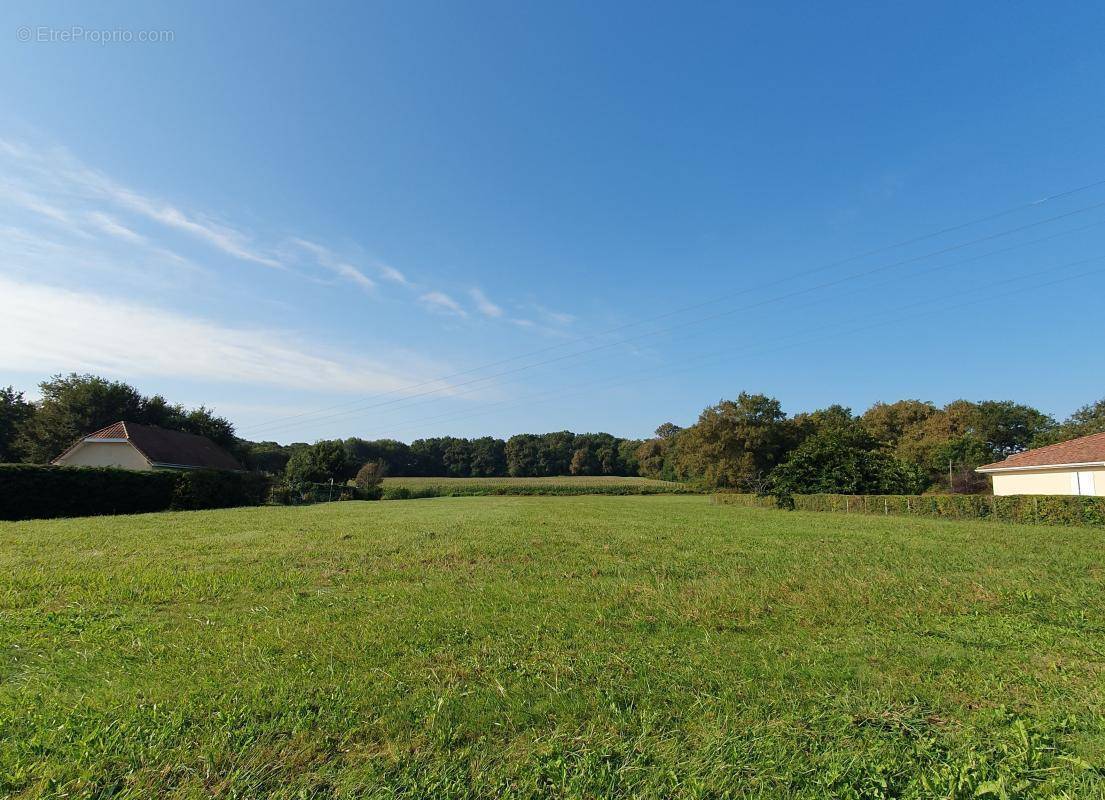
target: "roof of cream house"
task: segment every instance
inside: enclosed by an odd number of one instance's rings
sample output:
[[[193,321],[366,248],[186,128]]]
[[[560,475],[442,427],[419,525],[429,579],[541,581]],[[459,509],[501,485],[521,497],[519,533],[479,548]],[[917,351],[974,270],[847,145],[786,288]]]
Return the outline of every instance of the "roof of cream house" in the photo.
[[[1105,432],[1103,432],[1011,455],[1003,461],[981,466],[977,471],[992,472],[1047,467],[1105,465]]]
[[[130,422],[120,421],[82,437],[56,459],[55,463],[84,443],[107,442],[128,442],[154,466],[202,468],[207,469],[240,470],[241,466],[232,456],[209,439],[198,435]]]

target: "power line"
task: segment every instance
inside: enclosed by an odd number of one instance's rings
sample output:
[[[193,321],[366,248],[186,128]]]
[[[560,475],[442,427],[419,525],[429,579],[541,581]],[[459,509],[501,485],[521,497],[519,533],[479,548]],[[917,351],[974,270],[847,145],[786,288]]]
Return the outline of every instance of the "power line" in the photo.
[[[607,389],[618,388],[654,379],[656,374],[654,369],[647,369],[641,377],[630,380],[617,379],[612,382],[587,382],[571,387],[568,391],[553,390],[491,404],[500,407],[457,416],[443,415],[409,421],[398,427],[389,429],[389,433],[421,426],[427,422],[453,421],[497,413],[504,407],[532,402],[543,402],[584,393],[596,388]],[[1018,294],[1025,291],[1036,290],[1105,272],[1105,268],[1097,268],[1022,288],[976,298],[941,309],[935,309],[904,317],[899,312],[943,298],[930,298],[901,306],[890,311],[890,319],[830,334],[833,338],[863,332],[907,319],[928,316],[935,313],[942,313]],[[683,361],[684,366],[663,372],[664,377],[701,368],[703,361],[721,363],[749,355],[747,347],[715,352]],[[809,338],[764,350],[753,350],[752,354],[762,355],[803,345],[820,343],[827,337],[818,332],[835,326],[821,326],[800,335],[820,334],[815,338]],[[1102,255],[1030,273],[1022,274],[1005,281],[998,281],[990,286],[1014,282],[1041,274],[1051,274],[1056,270],[1100,260]]]
[[[698,325],[734,314],[848,282],[853,280],[938,256],[1044,225],[1069,217],[1105,207],[1105,202],[1099,202],[1044,219],[1017,226],[933,251],[848,275],[757,301],[753,303],[691,320],[685,322],[529,364],[523,365],[444,387],[419,392],[391,400],[315,417],[311,421],[315,423],[341,418],[466,386],[486,382],[490,380],[622,345],[660,334]],[[290,420],[269,426],[269,431],[280,430],[299,423]],[[790,282],[789,278],[773,282],[769,285]],[[762,286],[747,290],[754,291]]]
[[[709,306],[746,293],[773,286],[885,252],[903,247],[1007,216],[1011,214],[1093,189],[1105,184],[1103,179],[1025,203],[991,214],[867,251],[797,273],[783,279],[717,296],[709,300],[685,306],[659,314],[552,345],[449,374],[444,376],[379,393],[358,398],[311,411],[277,417],[245,428],[245,430],[255,431],[267,428],[278,422],[312,416],[372,399],[385,397],[527,358],[638,326]]]
[[[968,258],[946,264],[941,264],[910,274],[914,278],[931,274],[999,255],[1024,247],[1052,240],[1058,237],[1082,231],[1105,224],[1105,220],[1100,220],[1090,224],[1052,234],[1005,248],[984,253]],[[420,402],[411,403],[410,406],[417,406],[467,395],[480,391],[481,386],[443,396],[436,397]],[[875,289],[890,285],[894,281],[885,281],[865,286],[865,290]],[[597,358],[575,363],[576,367],[601,361],[609,356]],[[819,304],[820,300],[814,300],[794,307],[802,308]],[[687,333],[670,341],[688,338]],[[392,408],[387,410],[405,410],[407,406],[400,408]]]

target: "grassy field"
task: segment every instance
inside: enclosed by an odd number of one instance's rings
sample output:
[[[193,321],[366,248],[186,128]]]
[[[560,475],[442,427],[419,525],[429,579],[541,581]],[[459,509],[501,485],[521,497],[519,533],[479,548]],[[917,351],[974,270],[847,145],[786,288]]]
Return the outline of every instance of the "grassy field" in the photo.
[[[1105,797],[1105,541],[1100,530],[783,512],[715,506],[699,495],[646,497],[477,497],[0,523],[0,796],[133,797],[681,797]]]

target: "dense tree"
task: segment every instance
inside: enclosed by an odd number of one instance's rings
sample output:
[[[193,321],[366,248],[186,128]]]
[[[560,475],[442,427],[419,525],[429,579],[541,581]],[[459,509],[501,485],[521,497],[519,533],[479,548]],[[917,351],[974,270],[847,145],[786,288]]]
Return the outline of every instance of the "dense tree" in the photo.
[[[144,399],[135,388],[125,383],[107,380],[96,376],[72,374],[66,376],[57,375],[39,384],[42,397],[30,422],[23,427],[18,445],[29,461],[41,463],[47,462],[59,455],[81,436],[121,420],[144,421]]]
[[[352,437],[344,440],[344,445],[351,463],[358,465],[371,461],[381,460],[387,464],[388,474],[394,476],[402,476],[411,474],[411,458],[410,447],[405,443],[391,439],[368,440]]]
[[[505,453],[509,475],[517,477],[565,475],[570,474],[571,462],[576,449],[575,444],[576,435],[568,431],[562,431],[544,434],[522,434],[513,436],[506,442]]]
[[[675,438],[679,444],[676,470],[681,477],[700,477],[708,486],[746,488],[761,480],[780,462],[792,434],[778,400],[762,395],[754,395],[742,392],[735,401],[723,401],[704,410],[694,426]]]
[[[1028,449],[1034,440],[1042,436],[1055,427],[1054,419],[1032,407],[1010,401],[982,401],[974,405],[973,431],[988,447],[995,460]]]
[[[569,467],[569,472],[571,475],[582,476],[595,475],[600,473],[600,467],[593,451],[586,447],[579,447],[574,452]]]
[[[25,428],[30,422],[34,413],[34,406],[24,399],[24,394],[15,390],[12,386],[0,389],[0,463],[21,461],[23,454],[23,445],[17,444]]]
[[[645,477],[657,479],[663,474],[665,463],[669,448],[666,440],[659,438],[653,438],[640,443],[633,454],[638,464],[638,474]]]
[[[72,373],[65,376],[57,375],[39,384],[42,397],[31,419],[22,427],[17,444],[26,459],[35,462],[46,462],[56,457],[81,436],[121,420],[158,426],[206,436],[238,457],[243,457],[245,448],[235,436],[233,425],[204,407],[188,410],[178,404],[171,404],[159,395],[144,397],[133,386],[119,381],[111,381],[97,376]]]
[[[341,440],[322,440],[308,447],[297,450],[290,458],[285,469],[286,479],[291,483],[321,483],[331,481],[344,482],[352,476],[351,472],[355,472],[351,467],[344,444]]]
[[[682,429],[681,427],[671,422],[665,422],[657,427],[654,434],[657,439],[670,439],[679,433]]]
[[[883,494],[910,494],[922,491],[925,485],[925,474],[915,466],[878,449],[878,441],[858,424],[843,423],[827,425],[807,438],[789,454],[786,460],[772,471],[771,480],[772,490],[781,495],[813,493]]]
[[[1007,401],[985,401],[978,403],[957,399],[905,429],[899,438],[894,451],[897,456],[925,470],[931,484],[953,490],[977,491],[983,484],[973,471],[982,464],[1000,460],[1011,454],[1026,449],[1038,438],[1054,428],[1054,421],[1048,416],[1031,407]]]
[[[877,402],[862,415],[861,420],[868,433],[883,447],[894,450],[907,430],[923,422],[939,412],[933,403],[916,400],[902,400],[892,403]]]
[[[1038,434],[1031,444],[1036,447],[1099,433],[1105,433],[1105,398],[1097,402],[1081,407],[1062,423]]]
[[[503,440],[490,437],[483,437],[470,441],[471,454],[470,473],[471,477],[490,477],[505,476],[507,472],[507,463],[505,451],[506,444]]]
[[[642,444],[642,440],[620,439],[618,442],[618,460],[621,467],[621,474],[632,476],[641,475],[639,462],[637,456],[637,451]]]
[[[288,462],[295,450],[308,446],[285,446],[272,441],[258,442],[250,442],[242,441],[239,448],[243,453],[243,462],[250,469],[273,474],[283,473]]]

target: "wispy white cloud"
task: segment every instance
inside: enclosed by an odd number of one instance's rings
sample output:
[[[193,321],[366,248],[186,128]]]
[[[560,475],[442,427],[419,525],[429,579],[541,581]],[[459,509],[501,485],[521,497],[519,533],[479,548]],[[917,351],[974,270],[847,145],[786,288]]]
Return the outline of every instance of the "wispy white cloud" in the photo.
[[[0,196],[9,203],[40,215],[56,223],[63,225],[71,225],[72,221],[67,213],[57,206],[47,202],[35,194],[10,182],[6,181],[0,184]]]
[[[0,317],[6,321],[4,337],[0,337],[0,369],[41,373],[52,370],[85,370],[117,376],[158,376],[336,392],[371,392],[399,390],[418,382],[420,375],[411,374],[410,359],[405,359],[403,371],[344,352],[326,356],[288,331],[236,328],[158,308],[99,295],[14,280],[0,274]],[[441,366],[426,364],[421,371],[425,374],[441,374]]]
[[[479,311],[486,316],[494,318],[502,317],[504,312],[502,308],[490,300],[482,290],[478,288],[473,288],[468,291],[475,303]]]
[[[571,314],[550,309],[538,304],[534,304],[534,308],[543,316],[547,319],[559,325],[569,325],[576,321],[576,317]]]
[[[124,241],[135,243],[145,243],[145,238],[109,215],[101,212],[88,212],[87,219],[100,230]]]
[[[9,273],[40,276],[47,281],[68,275],[77,278],[94,269],[99,281],[114,270],[118,279],[129,281],[137,274],[142,282],[169,281],[169,269],[188,266],[193,277],[200,271],[186,254],[207,265],[213,255],[282,271],[285,275],[328,285],[340,279],[376,296],[383,282],[403,289],[406,302],[416,302],[432,312],[468,319],[472,307],[480,315],[544,333],[573,323],[574,316],[532,304],[520,309],[493,302],[478,286],[466,290],[465,304],[428,282],[414,281],[396,267],[367,255],[353,242],[337,247],[292,232],[258,235],[215,216],[136,190],[89,166],[62,147],[46,148],[0,138],[0,213],[12,212],[6,223],[20,228],[17,242],[0,242],[0,255],[18,250],[18,258],[7,265]],[[216,273],[223,265],[215,259],[209,269]],[[151,267],[148,279],[141,271]]]
[[[396,284],[404,286],[411,286],[412,284],[402,272],[390,265],[383,263],[377,263],[377,268],[380,274],[384,279]]]
[[[253,247],[246,234],[228,225],[217,222],[197,214],[190,214],[170,204],[155,200],[116,183],[99,172],[83,167],[66,170],[68,174],[77,185],[96,193],[103,198],[170,228],[189,234],[206,242],[230,256],[269,267],[278,268],[284,266],[277,259]]]
[[[462,308],[460,304],[447,294],[439,291],[430,291],[420,296],[419,301],[432,310],[462,317],[467,317],[468,313]]]
[[[293,238],[293,243],[313,256],[319,265],[339,276],[347,279],[370,291],[376,289],[376,283],[359,269],[342,258],[325,246],[300,238]]]

